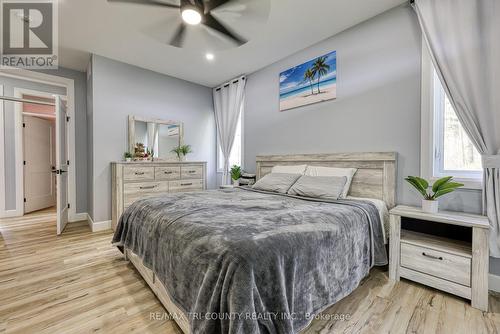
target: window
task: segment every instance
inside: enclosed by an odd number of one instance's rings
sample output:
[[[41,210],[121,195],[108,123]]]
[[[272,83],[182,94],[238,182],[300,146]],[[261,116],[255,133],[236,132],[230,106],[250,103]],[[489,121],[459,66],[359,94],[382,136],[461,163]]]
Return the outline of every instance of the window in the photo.
[[[243,144],[242,139],[243,141],[242,134],[242,111],[240,114],[237,125],[234,140],[229,159],[229,166],[231,167],[234,165],[242,166],[242,150]],[[222,173],[224,166],[224,160],[220,146],[220,145],[217,139],[218,157],[218,171]]]
[[[453,176],[458,180],[464,183],[469,188],[480,188],[482,176],[481,157],[463,128],[442,86],[439,78],[432,64],[425,45],[423,45],[422,76],[422,176],[431,179],[446,176]]]

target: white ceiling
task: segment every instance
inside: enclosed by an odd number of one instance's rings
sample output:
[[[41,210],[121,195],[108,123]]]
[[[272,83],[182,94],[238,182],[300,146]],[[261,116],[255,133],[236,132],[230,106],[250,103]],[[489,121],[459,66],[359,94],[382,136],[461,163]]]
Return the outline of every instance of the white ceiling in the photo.
[[[406,0],[238,0],[218,10],[217,16],[251,41],[240,47],[233,46],[202,26],[190,27],[186,39],[187,47],[182,49],[176,48],[165,43],[171,38],[180,21],[180,15],[176,9],[153,7],[131,4],[109,3],[105,0],[59,0],[59,14],[60,66],[83,71],[87,68],[90,53],[95,53],[103,56],[207,86],[212,87],[241,74],[248,74],[277,61],[404,2]],[[206,60],[205,55],[208,51],[216,55],[213,61]],[[180,0],[171,0],[173,4]]]

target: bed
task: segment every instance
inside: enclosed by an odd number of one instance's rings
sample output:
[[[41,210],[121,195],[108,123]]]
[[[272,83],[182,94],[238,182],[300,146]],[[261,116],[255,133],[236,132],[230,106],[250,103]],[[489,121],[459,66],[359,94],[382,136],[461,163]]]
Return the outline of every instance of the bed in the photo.
[[[138,201],[128,208],[120,219],[113,242],[124,250],[125,256],[132,262],[184,333],[299,333],[308,326],[316,314],[351,293],[374,265],[385,265],[387,261],[384,244],[384,228],[378,207],[363,197],[383,201],[389,209],[395,205],[396,153],[358,153],[264,156],[257,156],[257,179],[261,178],[272,170],[272,166],[302,164],[331,167],[353,167],[358,169],[353,179],[349,195],[355,199],[333,200],[307,199],[246,189],[233,189],[169,195]]]

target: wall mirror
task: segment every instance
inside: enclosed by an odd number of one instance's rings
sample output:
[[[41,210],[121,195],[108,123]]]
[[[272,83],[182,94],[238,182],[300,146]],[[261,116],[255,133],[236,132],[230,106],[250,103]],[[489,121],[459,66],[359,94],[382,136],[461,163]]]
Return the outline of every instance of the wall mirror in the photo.
[[[171,151],[183,144],[183,123],[175,121],[144,118],[143,117],[130,115],[129,118],[129,144],[128,142],[129,152],[133,154],[135,159],[141,159],[144,155],[148,160],[177,160],[177,155]]]

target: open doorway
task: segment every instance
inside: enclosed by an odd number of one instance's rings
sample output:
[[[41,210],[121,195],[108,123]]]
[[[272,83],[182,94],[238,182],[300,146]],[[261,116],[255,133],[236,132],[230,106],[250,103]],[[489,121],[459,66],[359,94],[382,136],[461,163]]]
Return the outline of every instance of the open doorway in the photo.
[[[67,176],[68,170],[68,138],[67,124],[69,120],[65,98],[66,97],[50,93],[19,88],[14,88],[14,96],[2,96],[2,103],[13,103],[16,120],[15,124],[16,142],[16,160],[22,159],[21,167],[16,172],[16,194],[22,198],[19,216],[41,210],[54,212],[57,223],[57,234],[61,234],[68,222],[68,180]]]
[[[56,125],[55,98],[52,96],[42,96],[42,94],[33,95],[29,94],[22,94],[22,99],[52,103],[52,105],[39,104],[22,102],[23,130],[23,157],[24,195],[23,199],[24,203],[24,214],[45,209],[56,212],[56,193],[57,185],[55,172],[56,170],[56,138],[55,129]]]
[[[55,107],[56,119],[56,124],[54,132],[56,137],[66,137],[63,141],[56,140],[56,167],[54,173],[56,178],[63,182],[56,181],[56,187],[57,227],[57,234],[61,233],[67,221],[80,221],[87,218],[87,213],[77,213],[76,188],[75,137],[75,80],[66,77],[14,68],[2,67],[0,71],[0,130],[3,134],[0,138],[0,169],[4,170],[0,174],[0,222],[5,218],[23,217],[25,213],[24,151],[25,147],[23,126],[26,117],[29,110],[23,110],[23,103],[41,105],[45,104],[52,105],[51,114]],[[65,196],[60,199],[59,194]],[[59,191],[59,186],[64,191]],[[25,210],[31,211],[30,207]],[[47,174],[46,168],[43,172]]]

